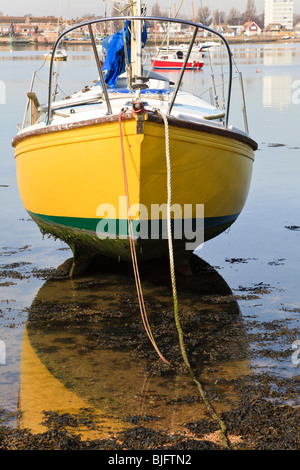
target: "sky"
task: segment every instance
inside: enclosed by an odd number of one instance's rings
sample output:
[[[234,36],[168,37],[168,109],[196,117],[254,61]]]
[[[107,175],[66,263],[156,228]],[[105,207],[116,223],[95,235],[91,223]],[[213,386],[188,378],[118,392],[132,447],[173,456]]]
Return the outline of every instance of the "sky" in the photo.
[[[104,0],[50,0],[0,0],[0,10],[4,15],[15,16],[22,16],[30,13],[34,16],[63,16],[64,19],[81,17],[86,14],[104,15]],[[202,0],[203,6],[208,6],[211,11],[218,9],[227,12],[234,6],[241,12],[244,12],[247,0]],[[169,0],[152,0],[148,0],[148,13],[150,16],[152,5],[158,1],[162,11],[168,9]],[[192,15],[192,0],[185,0],[180,10],[187,15]],[[258,14],[262,13],[264,8],[264,0],[255,0],[256,9]],[[107,0],[107,13],[110,14],[112,5],[115,0]],[[193,0],[195,13],[201,5],[201,0]],[[174,10],[174,3],[178,6],[181,0],[170,0]],[[295,0],[295,4],[300,0]]]

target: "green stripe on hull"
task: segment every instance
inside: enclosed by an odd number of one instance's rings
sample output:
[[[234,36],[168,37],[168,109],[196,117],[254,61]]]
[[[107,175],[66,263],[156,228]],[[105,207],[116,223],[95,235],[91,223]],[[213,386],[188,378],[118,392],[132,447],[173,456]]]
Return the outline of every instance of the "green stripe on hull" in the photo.
[[[88,219],[82,218],[60,217],[37,214],[28,211],[29,214],[37,224],[43,234],[52,236],[63,241],[72,249],[73,255],[73,259],[72,266],[70,270],[70,276],[80,274],[94,257],[99,255],[122,260],[122,261],[131,262],[131,253],[129,239],[126,235],[127,227],[127,220],[117,221],[113,221],[117,230],[118,236],[114,238],[108,237],[100,239],[96,232],[99,221],[104,220],[94,218]],[[136,240],[136,251],[138,259],[141,262],[168,256],[168,240],[166,236],[165,238],[154,239],[142,239],[140,238]],[[208,240],[215,237],[227,229],[236,219],[237,215],[232,216],[213,218],[206,218],[204,222],[204,241]],[[173,239],[173,244],[174,254],[177,259],[183,259],[192,254],[192,249],[187,247],[187,242],[192,242],[195,240],[182,237],[179,239]],[[139,222],[134,221],[134,228],[136,231]],[[119,232],[121,228],[125,231],[123,233]],[[202,238],[199,244],[203,242]]]
[[[105,221],[106,228],[105,232],[111,235],[116,235],[117,237],[128,236],[128,221],[124,219],[111,220],[113,219],[86,218],[74,217],[52,216],[33,213],[28,211],[29,215],[36,221],[48,226],[54,226],[79,231],[83,231],[96,235],[98,223]],[[235,214],[233,215],[207,218],[204,219],[204,228],[206,232],[223,227],[226,225],[229,226],[236,220],[239,214]],[[140,221],[133,220],[133,231],[137,234],[139,233]],[[148,233],[151,233],[151,227],[152,221],[146,221],[147,225]],[[194,231],[196,227],[196,218],[191,223],[191,227]],[[162,223],[160,220],[160,234],[162,227]],[[174,221],[172,221],[172,225],[174,225]],[[111,230],[112,226],[115,230]]]
[[[114,221],[114,227],[117,227],[117,237],[108,236],[100,239],[97,235],[97,225],[102,219],[93,218],[89,219],[81,218],[61,217],[36,214],[28,211],[29,214],[37,224],[44,235],[50,235],[65,242],[72,249],[74,261],[73,266],[76,260],[87,260],[97,255],[115,258],[125,261],[131,261],[131,255],[129,239],[126,235],[128,226],[127,220]],[[164,257],[168,255],[168,240],[166,235],[157,239],[149,238],[136,238],[136,250],[139,261],[144,261]],[[212,218],[206,218],[204,222],[204,242],[215,237],[227,229],[236,220],[237,215],[232,216]],[[173,245],[174,253],[177,257],[181,257],[191,253],[196,247],[192,248],[195,239],[195,235],[189,238],[183,237],[173,239]],[[196,240],[201,240],[198,245],[203,244],[203,232]],[[139,222],[134,221],[134,230],[138,232],[138,226]],[[151,221],[146,222],[151,226]]]

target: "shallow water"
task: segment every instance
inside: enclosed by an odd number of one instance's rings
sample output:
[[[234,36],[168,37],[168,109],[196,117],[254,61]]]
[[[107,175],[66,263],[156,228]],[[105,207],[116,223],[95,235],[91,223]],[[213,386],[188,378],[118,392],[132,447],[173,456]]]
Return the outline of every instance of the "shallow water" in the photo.
[[[47,280],[51,271],[72,255],[63,243],[42,236],[23,208],[18,193],[11,140],[16,133],[16,125],[22,121],[31,74],[43,65],[43,51],[26,49],[11,52],[3,47],[0,51],[0,79],[5,85],[6,94],[0,105],[0,138],[1,142],[0,183],[1,232],[0,239],[0,338],[2,349],[0,369],[1,391],[0,407],[8,411],[24,411],[23,418],[14,423],[39,432],[45,429],[43,411],[78,413],[84,409],[93,410],[96,429],[84,431],[88,437],[107,436],[137,423],[172,432],[184,432],[187,424],[208,415],[199,400],[195,386],[182,370],[170,373],[159,363],[142,328],[132,274],[119,266],[108,267],[102,272],[71,281]],[[300,195],[300,163],[299,106],[296,93],[300,74],[300,45],[250,45],[233,46],[235,61],[244,78],[250,134],[259,143],[249,198],[242,214],[230,230],[205,245],[197,255],[207,263],[197,262],[198,274],[191,280],[178,279],[179,300],[187,348],[193,368],[207,389],[208,394],[218,411],[223,412],[237,403],[241,397],[230,381],[249,375],[258,381],[267,374],[278,379],[296,380],[299,376],[299,325],[300,303],[299,293],[300,233],[299,207]],[[181,359],[173,316],[172,294],[167,270],[152,266],[142,272],[142,281],[149,315],[157,340],[165,355],[180,365]],[[59,73],[66,78],[65,93],[71,92],[69,88],[88,84],[94,79],[95,71],[90,49],[76,48],[70,51],[70,61],[60,64]],[[274,379],[265,397],[273,400],[275,388],[277,401],[299,406],[297,393],[288,393],[286,382],[276,383]],[[196,92],[206,89],[204,83],[210,72],[208,65],[200,72],[189,74],[183,85]],[[37,83],[40,93],[46,98],[47,65],[39,71]],[[241,101],[234,101],[231,117],[235,125],[242,126]],[[212,55],[217,70],[220,63],[220,53]],[[79,71],[75,78],[71,70],[75,63]],[[235,79],[234,92],[239,93]]]

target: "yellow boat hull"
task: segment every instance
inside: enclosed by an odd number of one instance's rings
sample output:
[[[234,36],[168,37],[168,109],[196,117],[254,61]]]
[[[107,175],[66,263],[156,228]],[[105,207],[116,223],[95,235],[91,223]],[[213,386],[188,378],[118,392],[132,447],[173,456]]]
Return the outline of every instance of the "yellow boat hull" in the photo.
[[[117,118],[90,121],[78,126],[62,126],[52,129],[46,127],[39,131],[18,136],[14,141],[17,177],[20,194],[25,208],[43,231],[63,240],[76,252],[97,253],[126,259],[130,258],[128,238],[127,216],[119,123]],[[204,241],[213,238],[228,228],[236,219],[244,207],[249,192],[255,149],[249,139],[237,139],[234,133],[221,129],[217,132],[206,131],[209,126],[179,126],[170,119],[169,126],[172,197],[172,205],[182,208],[181,216],[175,213],[173,223],[178,217],[183,219],[185,204],[192,208],[192,222],[197,221],[197,206],[204,205]],[[130,204],[137,235],[138,253],[141,260],[167,255],[167,239],[162,236],[141,239],[138,235],[143,223],[149,228],[153,220],[166,220],[166,215],[157,211],[153,217],[153,207],[160,208],[167,203],[167,175],[164,125],[157,118],[152,119],[148,116],[141,120],[129,115],[122,120],[122,130]],[[185,237],[174,237],[174,252],[182,252],[185,248]],[[103,227],[106,223],[107,237],[99,237],[99,221]]]

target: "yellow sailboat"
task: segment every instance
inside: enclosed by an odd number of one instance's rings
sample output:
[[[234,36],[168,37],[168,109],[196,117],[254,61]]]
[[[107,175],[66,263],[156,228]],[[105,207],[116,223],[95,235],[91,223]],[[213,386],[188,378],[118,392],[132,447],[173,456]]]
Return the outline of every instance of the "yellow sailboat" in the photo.
[[[167,214],[171,214],[173,244],[175,256],[191,253],[197,246],[223,232],[237,219],[245,204],[250,186],[256,144],[247,133],[229,126],[232,72],[231,53],[225,38],[209,28],[194,22],[164,18],[163,21],[183,23],[194,30],[176,85],[167,77],[145,70],[142,61],[142,49],[147,39],[147,24],[163,19],[143,16],[124,16],[122,29],[108,38],[105,60],[101,63],[91,26],[114,19],[103,18],[72,27],[60,36],[54,46],[50,66],[48,103],[42,107],[32,90],[27,96],[31,111],[31,123],[22,128],[14,139],[17,180],[22,201],[27,211],[43,232],[63,240],[72,248],[74,259],[71,275],[79,271],[81,266],[95,255],[99,254],[130,260],[130,221],[138,260],[146,260],[167,255],[168,239],[166,228]],[[229,61],[229,83],[227,99],[227,109],[223,110],[186,91],[181,87],[187,61],[200,28],[216,34],[224,42]],[[89,29],[99,77],[96,83],[59,101],[53,101],[52,79],[55,53],[63,37],[83,25]],[[172,189],[172,201],[168,200],[168,187]],[[137,13],[141,9],[138,0]]]

